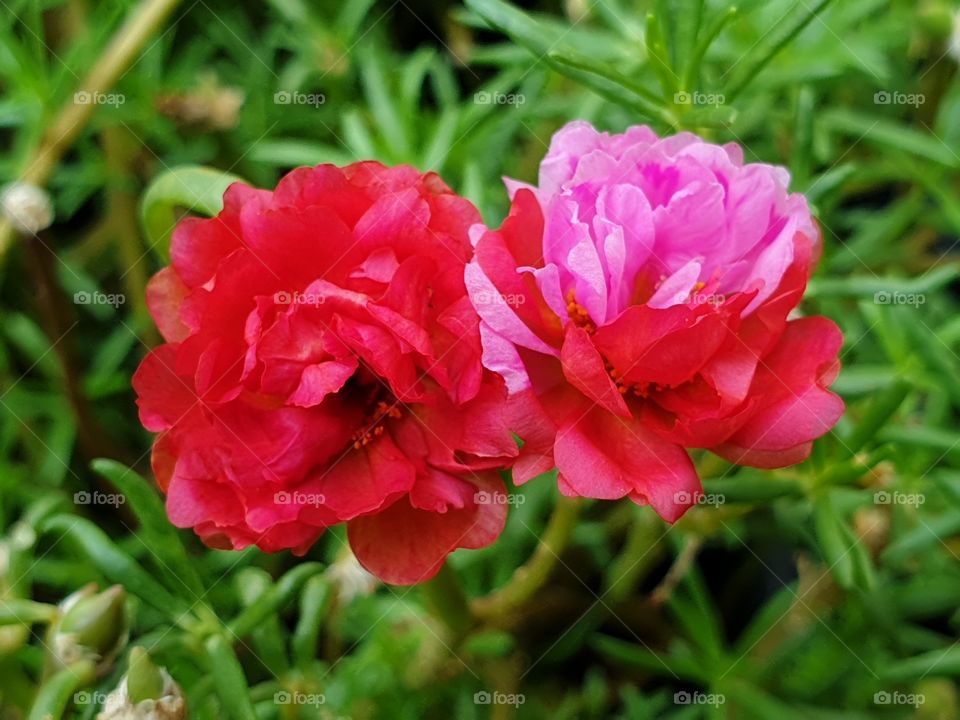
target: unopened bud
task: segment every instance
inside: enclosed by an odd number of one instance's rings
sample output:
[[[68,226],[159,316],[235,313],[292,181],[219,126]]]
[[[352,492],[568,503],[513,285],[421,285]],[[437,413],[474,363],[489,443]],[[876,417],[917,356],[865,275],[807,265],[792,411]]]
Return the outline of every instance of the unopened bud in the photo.
[[[128,671],[115,691],[110,694],[105,701],[103,710],[97,715],[97,720],[184,720],[187,716],[186,702],[179,686],[164,668],[157,667],[150,658],[146,650],[138,647],[131,650]]]
[[[0,196],[0,208],[4,217],[9,221],[18,232],[29,235],[34,235],[50,226],[53,220],[53,208],[48,194],[43,189],[28,183],[19,182],[10,184],[5,188]]]
[[[127,690],[130,700],[135,704],[145,700],[158,699],[162,696],[164,687],[164,678],[161,670],[154,665],[144,648],[136,647],[131,650],[127,678]]]
[[[81,659],[93,659],[98,662],[98,672],[107,672],[113,660],[126,643],[127,634],[126,593],[122,586],[116,585],[98,594],[94,585],[89,585],[67,598],[61,605],[61,619],[51,627],[51,648],[54,655],[53,660],[55,665],[64,666]]]

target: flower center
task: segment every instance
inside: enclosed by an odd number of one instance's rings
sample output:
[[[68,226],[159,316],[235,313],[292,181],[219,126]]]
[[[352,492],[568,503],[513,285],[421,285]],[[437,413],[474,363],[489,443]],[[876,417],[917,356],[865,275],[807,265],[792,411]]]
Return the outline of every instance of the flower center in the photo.
[[[576,326],[584,328],[589,333],[595,332],[596,327],[585,308],[576,301],[575,296],[575,291],[571,289],[567,295],[567,310],[569,318]]]
[[[360,449],[368,445],[385,432],[385,422],[389,419],[399,419],[402,415],[402,411],[398,402],[387,389],[383,388],[374,395],[374,401],[371,405],[359,429],[352,434],[352,445],[354,449]]]

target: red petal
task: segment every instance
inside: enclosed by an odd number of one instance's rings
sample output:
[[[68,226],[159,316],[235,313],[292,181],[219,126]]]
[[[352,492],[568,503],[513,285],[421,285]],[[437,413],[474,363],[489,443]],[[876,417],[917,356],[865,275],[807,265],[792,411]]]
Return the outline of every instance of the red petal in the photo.
[[[616,499],[627,496],[637,503],[651,505],[660,516],[671,522],[676,521],[694,501],[700,489],[700,483],[690,458],[681,446],[666,442],[648,430],[637,420],[618,418],[595,407],[562,428],[556,439],[554,453],[557,463],[561,491],[565,494],[604,499]]]
[[[175,370],[177,358],[176,346],[166,344],[155,349],[146,356],[133,376],[132,383],[137,396],[137,401],[141,423],[150,431],[157,432],[168,429],[185,416],[198,402],[198,398],[189,384],[189,379],[178,375]]]
[[[180,306],[189,291],[174,269],[168,266],[161,270],[151,278],[146,289],[146,302],[151,314],[161,334],[167,342],[179,342],[186,338],[191,330],[181,321],[179,314]]]
[[[561,352],[561,361],[564,373],[569,382],[591,400],[610,412],[623,417],[630,417],[631,413],[604,365],[603,359],[591,341],[590,337],[585,330],[571,323],[567,325]]]
[[[358,518],[348,523],[348,539],[358,560],[366,569],[386,582],[401,585],[413,585],[430,579],[440,570],[447,556],[458,548],[479,548],[491,544],[502,532],[506,520],[507,506],[505,502],[475,502],[497,496],[505,499],[505,488],[496,473],[486,473],[470,478],[478,488],[473,503],[462,509],[452,509],[439,513],[414,508],[405,497],[379,513]]]
[[[303,492],[321,494],[324,499],[324,507],[334,512],[343,520],[349,520],[363,514],[379,511],[412,488],[415,480],[415,467],[406,456],[391,440],[387,432],[367,446],[359,449],[348,449],[345,455],[334,459],[331,466],[315,478],[309,480],[300,488]]]

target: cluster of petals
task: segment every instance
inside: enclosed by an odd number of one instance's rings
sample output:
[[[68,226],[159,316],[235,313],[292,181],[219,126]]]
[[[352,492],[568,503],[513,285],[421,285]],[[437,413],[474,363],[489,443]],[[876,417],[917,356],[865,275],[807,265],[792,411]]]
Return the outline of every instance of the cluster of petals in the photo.
[[[674,522],[700,495],[700,482],[687,450],[702,447],[736,464],[772,469],[797,463],[809,456],[812,441],[830,430],[843,411],[843,401],[828,389],[838,372],[842,336],[835,323],[823,317],[792,318],[819,253],[820,234],[803,195],[788,193],[789,175],[781,167],[745,162],[740,146],[709,144],[689,132],[662,138],[645,126],[615,135],[598,132],[587,122],[572,122],[554,136],[535,187],[508,180],[513,202],[501,229],[472,228],[474,255],[464,274],[480,320],[484,365],[504,376],[512,393],[538,397],[538,418],[530,424],[522,454],[513,467],[517,484],[557,467],[562,494],[607,499],[626,497],[651,506],[663,517]]]
[[[734,463],[770,469],[800,462],[843,413],[843,402],[828,389],[839,369],[840,331],[824,317],[794,317],[819,252],[820,235],[803,196],[788,192],[789,175],[780,167],[745,163],[738,145],[715,146],[687,133],[661,138],[644,126],[613,136],[576,121],[555,134],[535,187],[508,180],[511,211],[499,230],[485,228],[476,209],[433,174],[371,162],[297,169],[270,191],[232,184],[217,217],[183,219],[173,233],[170,262],[148,284],[148,306],[165,341],[147,355],[134,377],[142,424],[156,435],[151,462],[174,525],[192,528],[211,547],[306,551],[328,527],[345,523],[350,546],[363,566],[388,583],[413,584],[434,576],[452,550],[490,545],[505,527],[507,503],[501,471],[511,469],[518,484],[555,469],[562,494],[602,499],[631,498],[674,522],[698,498],[701,486],[688,450],[704,448]]]
[[[462,271],[471,254],[467,230],[481,220],[476,209],[434,175],[365,161],[341,169],[330,165],[294,170],[269,192],[234,183],[225,194],[223,211],[212,219],[188,218],[176,226],[171,245],[172,264],[158,272],[148,286],[148,306],[166,342],[149,353],[133,378],[143,425],[157,435],[151,461],[173,524],[193,528],[209,546],[238,549],[253,544],[266,551],[306,551],[329,526],[346,523],[351,549],[366,568],[389,583],[412,584],[433,576],[453,549],[485,547],[500,534],[506,519],[505,489],[498,470],[509,466],[519,451],[506,413],[519,399],[508,400],[504,380],[482,367],[478,318],[467,296]]]

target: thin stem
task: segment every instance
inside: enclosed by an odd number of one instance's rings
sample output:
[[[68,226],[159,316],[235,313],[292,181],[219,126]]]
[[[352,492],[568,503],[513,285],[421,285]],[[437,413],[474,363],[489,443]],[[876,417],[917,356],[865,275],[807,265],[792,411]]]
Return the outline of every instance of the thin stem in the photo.
[[[651,599],[654,605],[662,605],[667,602],[676,588],[686,575],[695,561],[703,542],[702,538],[690,536],[665,576],[651,594]]]
[[[143,0],[114,35],[110,43],[94,66],[77,88],[77,93],[86,93],[91,97],[105,93],[120,79],[148,38],[156,32],[181,0]],[[63,156],[76,140],[88,122],[95,108],[95,103],[77,103],[72,95],[64,104],[44,135],[35,153],[29,159],[20,177],[21,181],[40,186],[44,185]],[[13,229],[5,219],[0,219],[0,259],[5,255],[13,236]]]
[[[50,340],[53,353],[61,367],[65,393],[76,421],[79,443],[86,458],[109,457],[121,459],[129,462],[134,459],[118,445],[112,436],[98,424],[93,408],[79,379],[83,377],[76,347],[70,334],[77,323],[74,310],[63,297],[56,275],[54,241],[48,231],[25,239],[34,286],[37,290],[38,312],[45,332]]]
[[[536,549],[528,562],[516,570],[512,578],[506,585],[490,595],[474,600],[470,607],[477,618],[487,619],[508,614],[525,603],[546,583],[566,546],[575,525],[582,502],[577,498],[570,498],[561,496]]]

